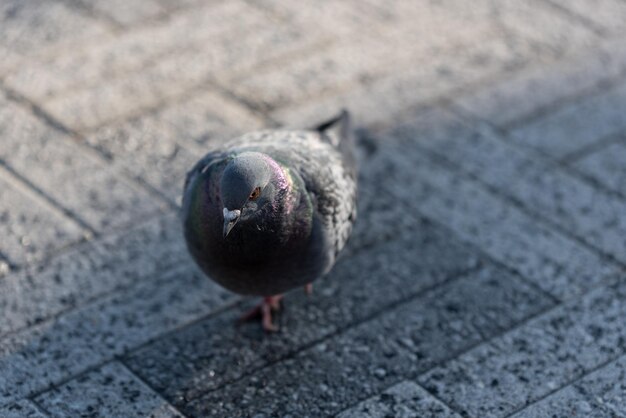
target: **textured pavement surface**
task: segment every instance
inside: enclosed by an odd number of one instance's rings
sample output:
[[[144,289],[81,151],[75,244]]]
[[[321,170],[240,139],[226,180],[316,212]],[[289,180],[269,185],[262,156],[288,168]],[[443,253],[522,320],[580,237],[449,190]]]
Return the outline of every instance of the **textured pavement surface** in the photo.
[[[626,417],[626,0],[500,0],[317,0],[204,0],[0,0],[0,417],[475,417]],[[359,136],[360,182],[359,219],[348,247],[331,274],[317,282],[312,297],[297,289],[287,296],[278,334],[264,335],[257,323],[234,326],[237,316],[256,301],[226,292],[201,275],[186,253],[177,214],[184,174],[211,146],[240,133],[265,127],[314,125],[343,107],[354,112]]]

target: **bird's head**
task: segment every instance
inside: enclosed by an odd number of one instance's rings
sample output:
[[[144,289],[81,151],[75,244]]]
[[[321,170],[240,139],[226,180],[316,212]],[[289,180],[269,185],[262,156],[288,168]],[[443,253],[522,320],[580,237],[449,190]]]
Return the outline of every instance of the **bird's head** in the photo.
[[[288,184],[286,175],[280,165],[266,154],[255,152],[244,152],[233,157],[224,169],[220,183],[220,191],[223,208],[224,225],[223,230],[224,239],[237,224],[251,223],[254,227],[259,227],[258,221],[262,214],[275,211],[280,205],[279,201]]]

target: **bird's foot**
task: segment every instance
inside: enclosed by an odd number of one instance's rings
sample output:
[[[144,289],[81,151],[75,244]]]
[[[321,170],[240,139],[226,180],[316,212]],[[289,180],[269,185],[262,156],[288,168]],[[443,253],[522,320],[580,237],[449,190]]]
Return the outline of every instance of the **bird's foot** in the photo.
[[[279,330],[278,326],[272,322],[272,312],[276,312],[280,310],[280,302],[283,296],[284,295],[276,295],[274,296],[264,297],[261,303],[244,314],[240,318],[240,322],[248,321],[262,316],[262,326],[265,331],[270,332],[275,332]]]
[[[313,284],[311,283],[309,283],[305,285],[305,292],[307,295],[311,295],[313,292]]]

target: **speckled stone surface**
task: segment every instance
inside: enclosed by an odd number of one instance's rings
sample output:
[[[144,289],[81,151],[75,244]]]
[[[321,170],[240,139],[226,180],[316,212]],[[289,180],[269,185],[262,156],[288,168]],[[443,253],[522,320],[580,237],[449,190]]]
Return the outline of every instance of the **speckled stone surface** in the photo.
[[[132,0],[3,0],[0,7],[0,418],[94,417],[264,417],[377,416],[467,418],[626,417],[625,367],[626,345],[626,192],[624,188],[626,84],[625,1],[495,0],[464,1],[288,0]],[[259,301],[226,292],[200,273],[185,249],[178,212],[185,173],[209,148],[245,131],[282,126],[301,128],[313,126],[348,106],[357,130],[359,172],[358,219],[348,246],[329,275],[316,282],[312,296],[297,288],[287,294],[275,319],[281,331],[265,335],[257,322],[236,323],[240,315]]]
[[[625,399],[625,393],[626,377],[625,372],[626,360],[623,356],[618,359],[610,362],[588,375],[557,391],[529,407],[514,415],[515,418],[530,418],[546,416],[553,414],[560,416],[583,416],[595,418],[606,417],[622,417],[626,406]]]
[[[617,142],[610,144],[596,152],[586,155],[571,164],[575,168],[612,191],[626,195],[626,145],[619,136]]]
[[[45,418],[48,416],[45,414],[30,401],[26,400],[22,400],[2,406],[0,406],[0,413],[3,418]]]
[[[156,212],[159,207],[147,191],[135,185],[131,185],[113,174],[110,169],[96,154],[80,149],[73,139],[52,129],[18,104],[7,99],[0,93],[0,131],[4,134],[0,146],[0,159],[61,206],[94,230],[99,232],[114,228],[126,227],[133,219]]]
[[[389,417],[408,418],[412,417],[417,418],[460,418],[460,416],[452,411],[446,406],[434,398],[415,383],[410,381],[405,381],[391,387],[379,395],[364,401],[353,407],[337,415],[337,418],[358,418],[367,416],[373,418],[384,418]]]
[[[87,231],[82,228],[79,224],[64,216],[58,211],[46,210],[45,206],[37,203],[37,197],[21,189],[21,185],[14,183],[10,183],[0,177],[0,233],[2,237],[0,244],[0,251],[9,263],[18,265],[41,258],[56,249],[81,240]],[[8,265],[4,264],[4,270],[8,270]]]
[[[103,239],[84,243],[50,261],[39,262],[0,280],[0,311],[4,312],[3,319],[0,323],[0,336],[34,325],[62,312],[85,304],[113,291],[129,288],[143,280],[152,280],[162,272],[182,263],[191,265],[191,260],[186,250],[178,217],[173,215],[163,217],[158,217],[129,230],[120,232]]]
[[[289,414],[296,416],[324,416],[336,413],[350,405],[381,391],[396,380],[413,376],[461,350],[465,349],[534,313],[550,306],[550,302],[531,288],[499,270],[481,269],[424,295],[399,304],[376,318],[359,324],[329,341],[322,341],[290,358],[262,369],[232,384],[200,396],[181,407],[183,412],[195,416],[246,416],[261,412],[268,415]]]
[[[626,325],[623,320],[626,309],[626,285],[622,283],[590,292],[581,299],[573,301],[513,331],[480,346],[443,366],[436,368],[420,377],[419,381],[430,391],[462,413],[481,417],[503,416],[547,395],[574,379],[579,378],[623,352],[626,342]]]
[[[119,362],[113,362],[62,385],[36,398],[37,402],[53,417],[98,417],[102,416],[121,417],[178,418],[183,417],[149,388],[129,372]]]
[[[463,176],[456,175],[435,163],[423,153],[413,150],[402,157],[397,157],[399,151],[392,138],[382,139],[389,147],[388,152],[383,149],[372,165],[377,164],[377,169],[372,169],[373,175],[384,175],[393,179],[388,190],[395,199],[428,217],[447,226],[464,239],[475,243],[493,258],[514,269],[543,289],[562,299],[585,292],[594,286],[616,276],[620,269],[583,246],[557,232],[538,223],[534,217],[513,206],[506,204],[499,198]]]
[[[570,105],[562,108],[537,120],[516,129],[512,132],[512,139],[519,143],[533,148],[555,157],[564,157],[594,143],[597,140],[612,135],[617,134],[626,129],[626,121],[623,117],[626,107],[626,83],[614,87],[604,93]]]
[[[622,218],[626,210],[626,202],[597,188],[585,181],[560,170],[555,170],[550,161],[508,144],[513,139],[500,137],[496,132],[480,126],[474,128],[459,121],[436,115],[430,117],[430,124],[419,124],[430,116],[412,121],[408,127],[399,128],[408,143],[415,142],[440,156],[504,195],[514,199],[530,213],[536,216],[545,218],[594,247],[601,249],[622,261],[626,261],[626,219]],[[576,140],[568,136],[563,139],[569,143]],[[615,118],[622,119],[622,114],[616,111]],[[554,143],[544,138],[542,143]],[[571,126],[566,123],[559,126]]]

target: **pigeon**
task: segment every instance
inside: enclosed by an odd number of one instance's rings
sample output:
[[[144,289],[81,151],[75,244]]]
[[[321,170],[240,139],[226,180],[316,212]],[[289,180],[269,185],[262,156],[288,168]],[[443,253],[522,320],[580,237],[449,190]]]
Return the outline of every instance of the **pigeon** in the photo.
[[[194,260],[208,277],[227,289],[239,294],[261,296],[262,302],[241,319],[261,316],[265,331],[278,331],[272,319],[272,312],[279,310],[282,294],[294,288],[303,286],[310,293],[313,281],[329,272],[349,238],[356,215],[357,179],[354,152],[355,142],[348,111],[343,110],[338,116],[310,130],[266,130],[249,133],[224,143],[209,152],[187,174],[184,187],[182,207],[182,220],[187,247]]]

